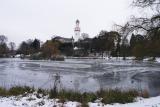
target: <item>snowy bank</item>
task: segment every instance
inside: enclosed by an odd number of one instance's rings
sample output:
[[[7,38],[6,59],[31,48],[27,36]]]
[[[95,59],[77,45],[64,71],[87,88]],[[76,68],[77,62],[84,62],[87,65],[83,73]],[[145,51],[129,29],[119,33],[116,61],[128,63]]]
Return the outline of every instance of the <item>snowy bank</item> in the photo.
[[[33,94],[35,93],[31,94],[29,94],[26,96],[25,97],[21,95],[19,96],[5,97],[1,97],[0,100],[0,107],[55,107],[53,106],[58,107],[76,107],[81,104],[77,102],[73,102],[69,101],[64,103],[60,103],[58,99],[51,99],[47,98],[50,96],[37,97],[37,93]]]
[[[15,97],[14,96],[10,97],[6,98],[8,97],[1,97],[0,100],[0,107],[80,107],[81,105],[80,103],[76,102],[72,102],[70,101],[62,103],[57,99],[48,99],[48,96],[39,97],[38,98],[36,92],[35,94],[33,93],[34,94],[29,94],[26,96],[22,96],[22,95]],[[89,107],[160,107],[160,96],[156,96],[158,97],[154,97],[146,99],[141,98],[137,98],[137,101],[133,103],[123,104],[116,104],[110,105],[112,104],[107,104],[105,105],[100,102],[96,101],[96,103],[88,103]]]
[[[154,97],[146,99],[138,98],[136,102],[132,103],[124,104],[115,104],[111,105],[109,104],[105,105],[101,103],[89,103],[89,107],[160,107],[160,96],[156,96],[158,97]]]

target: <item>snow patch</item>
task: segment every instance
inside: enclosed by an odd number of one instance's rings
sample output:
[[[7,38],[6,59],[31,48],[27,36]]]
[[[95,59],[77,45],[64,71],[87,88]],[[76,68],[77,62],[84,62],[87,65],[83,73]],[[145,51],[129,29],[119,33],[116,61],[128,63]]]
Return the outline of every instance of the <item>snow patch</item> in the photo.
[[[80,107],[81,105],[80,103],[76,102],[69,101],[67,102],[62,103],[57,99],[49,99],[48,96],[44,96],[40,98],[37,98],[36,94],[32,93],[34,94],[29,94],[26,96],[25,97],[21,95],[16,97],[15,96],[7,97],[0,97],[0,107],[56,107],[54,106],[59,107]],[[106,105],[102,103],[98,100],[98,102],[96,99],[95,103],[91,103],[91,102],[88,103],[89,107],[160,107],[160,96],[156,96],[158,97],[147,98],[149,99],[137,98],[136,101],[137,102],[125,104],[117,104],[119,103],[113,104],[106,104]]]

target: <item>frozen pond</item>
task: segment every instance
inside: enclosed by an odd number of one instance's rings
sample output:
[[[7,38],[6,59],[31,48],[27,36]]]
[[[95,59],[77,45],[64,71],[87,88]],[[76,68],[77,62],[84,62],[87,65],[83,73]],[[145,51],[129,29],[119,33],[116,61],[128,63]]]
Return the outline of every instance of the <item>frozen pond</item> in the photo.
[[[69,89],[76,90],[83,92],[96,91],[102,88],[110,89],[110,88],[133,89],[133,88],[139,90],[139,91],[143,89],[148,90],[151,96],[155,96],[160,94],[160,63],[152,62],[147,62],[127,60],[126,61],[113,59],[108,60],[102,59],[67,59],[64,61],[59,62],[57,61],[36,61],[16,59],[0,59],[0,86],[7,87],[11,87],[17,85],[24,85],[37,87],[42,88],[49,88],[53,87],[54,79],[55,81],[55,76],[57,73],[60,74],[60,87],[65,89]]]

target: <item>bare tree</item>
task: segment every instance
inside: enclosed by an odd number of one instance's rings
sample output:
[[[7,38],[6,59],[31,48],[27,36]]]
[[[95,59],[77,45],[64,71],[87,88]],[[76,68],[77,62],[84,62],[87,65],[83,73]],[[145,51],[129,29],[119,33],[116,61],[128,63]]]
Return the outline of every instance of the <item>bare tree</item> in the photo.
[[[48,58],[57,57],[55,56],[59,55],[59,53],[60,53],[58,49],[59,43],[58,42],[46,41],[47,42],[43,44],[41,49],[44,56],[44,57]]]
[[[152,55],[157,54],[157,52],[158,48],[157,48],[153,48],[155,46],[156,47],[160,44],[159,43],[157,39],[159,39],[160,23],[160,0],[133,0],[133,6],[138,7],[143,9],[143,10],[151,8],[152,14],[150,17],[146,17],[142,16],[143,17],[138,17],[132,16],[128,22],[124,25],[116,25],[118,31],[122,36],[122,45],[126,44],[125,43],[126,38],[133,33],[136,34],[140,34],[145,35],[145,39],[146,37],[148,41],[149,40],[151,46],[152,44],[152,50],[151,47],[147,47],[148,50],[150,48],[150,50],[146,52],[151,52]],[[154,43],[158,43],[156,44]]]
[[[160,11],[159,13],[160,9],[160,0],[133,0],[133,5],[137,7],[140,7],[144,9],[150,7],[152,8],[154,15],[153,15],[150,17],[140,17],[138,18],[134,16],[132,16],[130,20],[123,26],[118,25],[118,29],[121,34],[122,34],[124,38],[122,39],[124,39],[130,34],[134,32],[135,33],[140,33],[140,32],[146,35],[150,35],[151,32],[154,32],[159,30],[160,28]]]
[[[85,33],[82,33],[81,36],[82,41],[83,40],[87,38],[89,38],[89,34]]]
[[[149,7],[156,7],[157,9],[160,8],[160,0],[133,0],[133,5],[135,6],[144,8]]]
[[[5,35],[0,35],[0,44],[2,44],[6,43],[8,39],[7,38]]]
[[[9,44],[11,52],[12,51],[14,51],[16,46],[14,42],[10,42]]]

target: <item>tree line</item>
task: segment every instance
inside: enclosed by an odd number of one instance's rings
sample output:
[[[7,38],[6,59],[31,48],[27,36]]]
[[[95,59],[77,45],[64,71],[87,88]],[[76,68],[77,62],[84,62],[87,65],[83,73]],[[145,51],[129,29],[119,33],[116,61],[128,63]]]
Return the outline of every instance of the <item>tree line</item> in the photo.
[[[39,39],[30,40],[32,39],[30,39],[22,42],[16,50],[15,47],[15,43],[11,42],[7,45],[7,37],[3,35],[0,35],[0,57],[8,57],[13,56],[17,54],[20,54],[24,56],[28,56],[28,55],[34,59],[48,59],[53,58],[60,55],[69,56],[79,56],[83,57],[90,56],[90,55],[94,56],[97,54],[102,57],[103,57],[104,54],[108,56],[119,57],[134,56],[138,59],[142,59],[145,57],[159,57],[160,55],[160,32],[153,36],[149,36],[137,34],[138,35],[132,34],[130,41],[125,44],[122,42],[124,41],[121,34],[119,32],[115,31],[111,31],[109,32],[102,30],[98,35],[92,38],[89,38],[89,36],[85,36],[88,34],[83,34],[81,39],[79,39],[79,41],[72,43],[74,42],[65,43],[59,41],[55,39],[55,37],[48,40],[45,43],[41,43]],[[77,49],[74,48],[77,47]]]
[[[9,40],[8,39],[6,36],[2,35],[0,35],[0,57],[8,57],[10,55],[16,54],[15,53],[14,49],[15,51],[15,43],[14,42],[10,42],[7,46],[7,43],[5,43]]]
[[[153,57],[154,60],[155,58],[160,56],[160,0],[133,0],[133,6],[136,7],[145,11],[146,9],[151,11],[152,12],[148,12],[149,16],[143,17],[145,16],[139,17],[132,16],[129,21],[127,21],[125,25],[117,25],[118,29],[118,30],[123,37],[126,38],[127,36],[132,34],[130,42],[130,45],[131,55],[135,56],[138,59],[142,59],[145,57]]]
[[[59,55],[70,56],[78,56],[83,57],[90,56],[90,55],[94,56],[97,54],[103,57],[104,54],[108,56],[119,57],[134,56],[138,59],[142,59],[146,57],[159,57],[160,55],[160,30],[158,33],[151,36],[142,35],[138,34],[137,35],[133,34],[132,35],[129,43],[124,44],[122,39],[123,39],[121,34],[115,31],[112,31],[108,32],[103,30],[96,36],[94,38],[90,38],[87,36],[83,38],[79,39],[79,41],[73,43],[71,42],[67,43],[63,43],[59,41],[54,38],[52,38],[44,43],[41,43],[39,39],[30,40],[32,39],[30,39],[22,42],[16,50],[15,47],[15,42],[10,42],[7,46],[7,37],[3,35],[0,35],[0,57],[8,57],[13,56],[17,54],[21,54],[21,55],[25,56],[29,55],[36,59],[49,59],[53,57],[55,57]],[[74,48],[77,47],[77,49]]]

